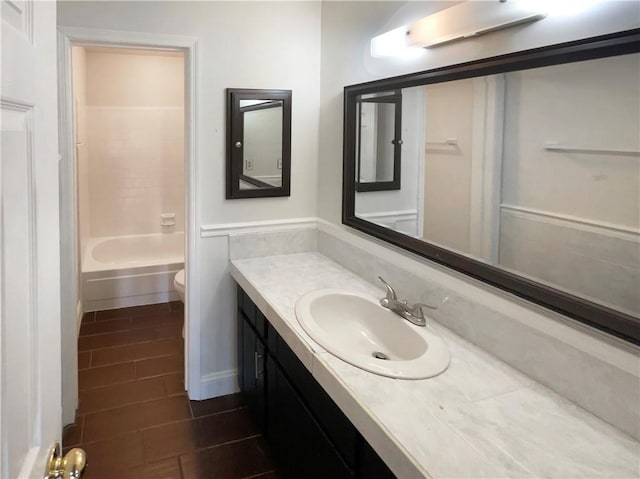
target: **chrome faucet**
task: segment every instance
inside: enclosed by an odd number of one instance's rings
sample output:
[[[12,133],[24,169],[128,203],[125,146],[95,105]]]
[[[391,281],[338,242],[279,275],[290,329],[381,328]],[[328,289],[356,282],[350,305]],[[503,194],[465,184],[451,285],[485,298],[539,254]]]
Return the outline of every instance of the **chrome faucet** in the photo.
[[[417,326],[426,326],[426,322],[422,308],[437,309],[437,307],[422,303],[416,303],[412,306],[409,306],[406,300],[401,301],[397,299],[397,296],[395,291],[382,277],[378,276],[378,279],[382,282],[386,289],[386,297],[380,300],[380,304],[384,307],[392,311]]]

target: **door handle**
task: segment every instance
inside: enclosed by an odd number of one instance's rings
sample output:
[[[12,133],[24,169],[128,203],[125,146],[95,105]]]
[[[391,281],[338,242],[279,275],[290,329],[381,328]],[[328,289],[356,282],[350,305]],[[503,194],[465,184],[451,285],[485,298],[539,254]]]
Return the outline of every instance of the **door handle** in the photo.
[[[49,450],[49,458],[46,465],[44,479],[80,479],[87,463],[87,459],[85,451],[80,448],[72,448],[63,458],[59,443],[55,442]]]
[[[254,368],[255,380],[259,379],[259,376],[263,374],[263,368],[261,364],[259,367],[259,361],[262,360],[263,356],[264,355],[260,354],[256,351],[255,353],[254,351]]]

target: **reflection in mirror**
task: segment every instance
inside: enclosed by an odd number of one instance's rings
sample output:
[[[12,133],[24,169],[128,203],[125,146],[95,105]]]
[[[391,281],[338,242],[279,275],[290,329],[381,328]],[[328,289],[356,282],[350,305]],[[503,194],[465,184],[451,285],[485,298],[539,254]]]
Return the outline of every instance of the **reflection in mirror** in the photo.
[[[358,122],[356,130],[357,140],[357,182],[356,189],[361,192],[368,191],[395,190],[400,189],[400,170],[402,139],[402,95],[400,91],[362,95],[357,99],[358,115]]]
[[[227,199],[281,196],[289,196],[290,190],[291,113],[291,90],[227,89],[227,127],[228,131],[227,142]]]
[[[258,100],[240,100],[240,111],[242,115],[243,135],[243,169],[240,178],[240,189],[250,189],[264,187],[278,187],[282,185],[282,121],[283,101],[277,100],[256,99]]]
[[[412,87],[402,89],[402,123],[403,155],[401,190],[355,193],[355,216],[467,256],[638,319],[640,312],[640,54],[630,54]]]

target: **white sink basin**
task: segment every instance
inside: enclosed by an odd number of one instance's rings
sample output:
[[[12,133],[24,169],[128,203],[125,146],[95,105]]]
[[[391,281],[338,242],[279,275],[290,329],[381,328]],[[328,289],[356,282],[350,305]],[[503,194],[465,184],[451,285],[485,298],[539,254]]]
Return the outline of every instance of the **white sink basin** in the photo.
[[[364,294],[332,289],[313,291],[302,296],[296,303],[295,310],[298,321],[306,332],[321,346],[335,356],[355,366],[373,373],[389,377],[409,379],[422,379],[435,376],[443,372],[448,367],[450,355],[447,347],[443,340],[427,327],[414,326],[404,319],[380,305],[377,299]]]

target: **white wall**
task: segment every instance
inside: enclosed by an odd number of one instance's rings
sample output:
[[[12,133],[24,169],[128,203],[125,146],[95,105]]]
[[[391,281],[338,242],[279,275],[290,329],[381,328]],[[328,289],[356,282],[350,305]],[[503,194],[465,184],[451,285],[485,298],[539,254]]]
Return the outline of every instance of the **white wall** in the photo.
[[[196,118],[195,132],[197,137],[197,226],[187,234],[198,235],[201,226],[247,221],[316,216],[317,195],[320,70],[320,3],[313,2],[58,2],[58,24],[63,25],[197,37]],[[292,90],[292,128],[291,197],[235,200],[225,200],[225,88],[267,88]],[[201,319],[201,397],[227,393],[235,387],[235,352],[234,289],[228,270],[228,240],[226,236],[201,237],[197,245],[201,267],[197,273],[201,295],[200,304],[190,305],[191,313]]]
[[[184,231],[184,61],[181,53],[142,52],[135,50],[86,48],[86,110],[89,172],[88,185],[80,178],[79,189],[89,193],[89,225],[91,237],[97,237]],[[162,213],[175,213],[176,226],[162,228],[159,217]],[[80,230],[87,227],[81,220]]]

